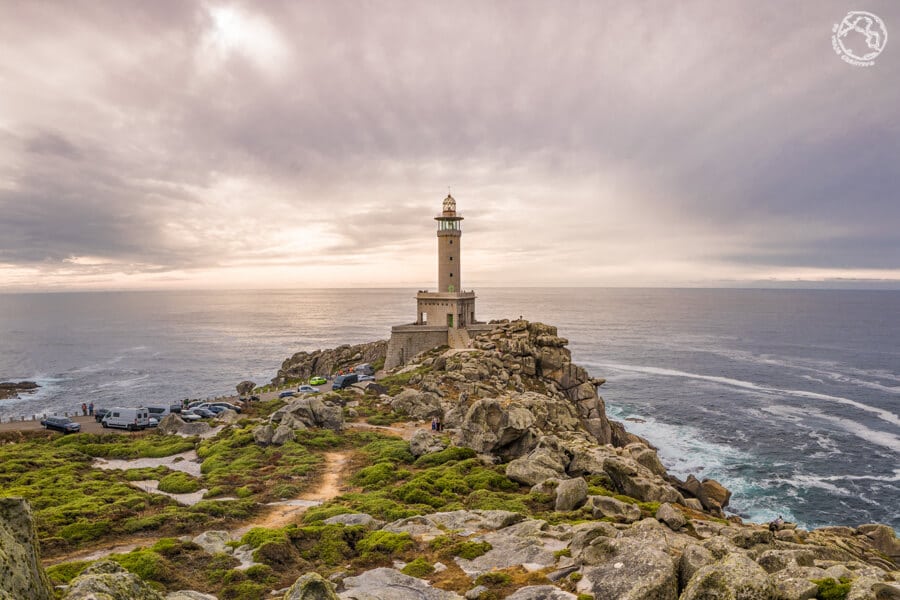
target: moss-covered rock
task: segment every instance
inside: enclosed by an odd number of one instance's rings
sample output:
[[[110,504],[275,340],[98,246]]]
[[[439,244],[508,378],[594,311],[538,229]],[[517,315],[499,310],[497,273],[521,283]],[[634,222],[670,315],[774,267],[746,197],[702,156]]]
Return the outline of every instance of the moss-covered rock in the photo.
[[[37,547],[37,539],[30,506],[23,498],[0,498],[0,597],[21,598],[32,598],[36,600],[49,600],[53,597],[50,582],[40,563]]]

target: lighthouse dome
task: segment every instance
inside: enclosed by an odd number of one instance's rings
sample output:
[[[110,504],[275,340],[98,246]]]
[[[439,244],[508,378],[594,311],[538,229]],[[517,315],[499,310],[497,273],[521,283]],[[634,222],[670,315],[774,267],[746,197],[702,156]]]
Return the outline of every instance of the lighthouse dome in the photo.
[[[448,196],[443,200],[443,204],[442,209],[444,215],[455,215],[456,209],[456,202],[452,195],[448,194]]]

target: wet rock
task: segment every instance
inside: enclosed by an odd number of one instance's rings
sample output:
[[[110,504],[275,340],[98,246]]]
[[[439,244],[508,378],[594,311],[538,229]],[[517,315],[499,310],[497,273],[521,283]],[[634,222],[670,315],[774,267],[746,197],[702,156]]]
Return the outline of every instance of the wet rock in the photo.
[[[76,578],[72,582],[63,600],[164,600],[163,596],[135,575],[127,571],[115,562],[105,560],[93,564],[87,568]]]
[[[52,587],[41,565],[38,550],[38,542],[30,506],[23,498],[0,498],[0,598],[32,598],[36,600],[49,600],[53,598]]]
[[[343,600],[463,600],[461,596],[453,592],[438,589],[433,587],[426,581],[405,575],[394,569],[386,568],[379,568],[362,573],[358,576],[345,578],[342,583],[347,589],[338,596]]]
[[[284,596],[284,600],[340,600],[335,591],[334,584],[327,580],[317,573],[311,571],[298,578]]]
[[[556,488],[556,492],[555,511],[571,511],[584,505],[587,499],[588,487],[586,482],[582,477],[560,481]]]
[[[681,596],[681,600],[705,600],[711,598],[734,600],[773,600],[775,596],[775,588],[764,569],[747,557],[740,554],[731,554],[722,561],[702,568],[694,574]]]

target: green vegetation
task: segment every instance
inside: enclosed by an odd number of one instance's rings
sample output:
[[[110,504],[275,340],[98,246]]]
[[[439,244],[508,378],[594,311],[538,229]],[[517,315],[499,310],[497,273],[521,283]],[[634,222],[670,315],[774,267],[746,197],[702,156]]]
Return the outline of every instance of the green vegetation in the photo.
[[[183,472],[176,471],[168,474],[160,479],[158,489],[164,492],[176,494],[183,494],[196,492],[201,489],[202,485],[200,481]]]
[[[408,533],[393,533],[379,530],[371,532],[357,544],[357,549],[363,559],[374,559],[381,558],[399,553],[407,549],[412,546],[414,542]]]
[[[67,585],[85,569],[92,562],[88,561],[75,561],[73,562],[63,563],[51,566],[46,569],[47,574],[51,581],[55,585]]]
[[[301,492],[322,462],[321,458],[296,441],[289,441],[281,446],[260,447],[253,442],[252,423],[242,427],[234,427],[224,430],[216,437],[202,441],[197,451],[203,462],[200,469],[210,490],[208,496],[221,495],[237,495],[237,488],[246,488],[261,502],[295,496]],[[247,490],[241,493],[247,498]]]
[[[816,596],[816,600],[845,600],[850,592],[851,584],[851,580],[843,576],[838,582],[832,578],[828,578],[811,581],[818,586],[818,590]]]
[[[83,434],[60,437],[52,444],[57,447],[76,450],[88,456],[112,459],[159,458],[193,450],[196,445],[197,438],[184,438],[172,435],[164,435],[158,432],[153,432],[135,436],[125,436],[113,433],[107,434]]]
[[[431,367],[422,365],[403,373],[396,374],[385,376],[377,382],[388,389],[387,394],[393,396],[399,394],[405,386],[409,385],[411,379],[421,375],[430,371]]]
[[[403,573],[412,577],[423,578],[434,573],[435,569],[433,564],[424,558],[419,557],[406,565],[402,570]]]
[[[452,547],[451,552],[454,555],[467,560],[473,560],[485,554],[492,549],[491,544],[486,541],[480,542],[464,541],[466,542],[461,542]]]
[[[503,586],[511,584],[513,579],[512,576],[501,571],[493,571],[484,573],[476,578],[475,583],[477,585],[484,585],[488,587]]]

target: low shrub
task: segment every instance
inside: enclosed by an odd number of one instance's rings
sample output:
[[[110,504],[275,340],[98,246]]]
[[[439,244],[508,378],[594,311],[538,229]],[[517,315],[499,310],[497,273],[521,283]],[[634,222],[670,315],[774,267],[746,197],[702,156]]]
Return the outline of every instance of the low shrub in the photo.
[[[849,594],[851,586],[850,579],[846,578],[842,578],[838,581],[832,578],[826,578],[812,581],[818,588],[816,596],[816,600],[845,600]]]
[[[474,458],[477,454],[472,448],[452,446],[438,452],[424,455],[414,462],[416,467],[432,467],[444,464],[451,461],[459,461]]]
[[[356,548],[362,558],[365,559],[383,555],[391,555],[404,551],[413,545],[413,541],[409,533],[395,533],[384,531],[372,531],[358,542]]]
[[[200,490],[202,486],[200,481],[184,472],[178,471],[174,471],[163,477],[159,482],[158,489],[164,492],[176,494],[181,494],[192,493]]]
[[[500,587],[510,585],[513,580],[512,576],[507,573],[496,571],[491,571],[482,574],[476,578],[475,583],[477,585],[484,585],[490,587]]]
[[[454,555],[467,560],[473,560],[485,554],[493,548],[490,543],[486,541],[481,542],[463,541],[465,542],[460,542],[451,548],[451,553]]]
[[[425,559],[426,558],[419,557],[407,564],[402,570],[403,573],[412,577],[423,578],[435,572],[434,565]]]
[[[112,554],[109,558],[119,563],[122,567],[146,581],[164,583],[173,582],[176,578],[176,569],[172,563],[159,554],[148,549],[138,549],[125,554]]]
[[[54,585],[67,585],[76,577],[81,574],[84,569],[91,564],[91,561],[73,561],[50,566],[46,570],[48,576]]]

